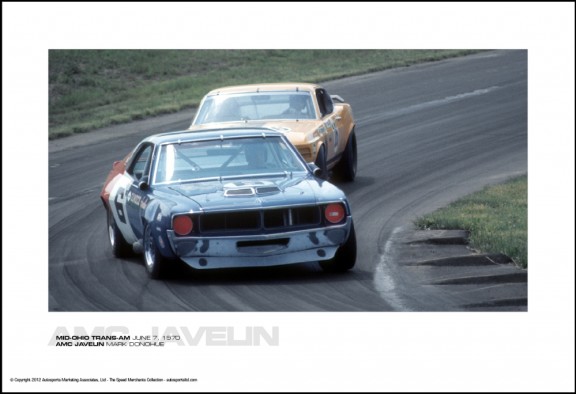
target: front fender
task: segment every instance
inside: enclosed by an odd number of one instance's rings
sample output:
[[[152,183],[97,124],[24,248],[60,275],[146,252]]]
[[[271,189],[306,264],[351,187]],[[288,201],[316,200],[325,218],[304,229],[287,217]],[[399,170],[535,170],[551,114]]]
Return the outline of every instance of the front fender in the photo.
[[[171,247],[167,234],[167,230],[171,228],[171,209],[157,200],[153,200],[145,209],[143,220],[144,228],[149,225],[151,229],[151,234],[156,244],[157,249],[163,257],[170,259],[174,259],[177,257]]]

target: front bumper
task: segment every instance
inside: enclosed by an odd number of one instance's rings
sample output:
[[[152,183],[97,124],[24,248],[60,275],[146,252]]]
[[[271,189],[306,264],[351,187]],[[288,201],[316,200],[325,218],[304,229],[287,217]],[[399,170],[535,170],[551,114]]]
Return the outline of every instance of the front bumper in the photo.
[[[351,228],[352,218],[348,217],[342,225],[270,234],[258,235],[199,237],[177,237],[171,229],[167,231],[168,239],[175,254],[188,265],[196,269],[208,269],[242,267],[254,267],[273,266],[327,260],[333,258],[338,249],[348,238]]]

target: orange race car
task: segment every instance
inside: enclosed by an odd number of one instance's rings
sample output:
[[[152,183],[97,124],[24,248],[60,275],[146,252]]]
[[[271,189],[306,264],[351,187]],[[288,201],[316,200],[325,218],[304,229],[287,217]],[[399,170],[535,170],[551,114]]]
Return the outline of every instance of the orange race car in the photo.
[[[189,130],[198,131],[207,128],[214,129],[216,122],[223,127],[233,126],[238,127],[240,123],[249,126],[265,127],[278,130],[286,134],[288,138],[307,162],[313,162],[320,168],[322,177],[327,178],[329,173],[333,171],[344,180],[351,181],[355,179],[357,164],[357,147],[355,133],[355,124],[351,108],[340,96],[328,94],[326,90],[319,85],[304,83],[278,83],[274,84],[261,84],[225,87],[213,90],[204,97]]]

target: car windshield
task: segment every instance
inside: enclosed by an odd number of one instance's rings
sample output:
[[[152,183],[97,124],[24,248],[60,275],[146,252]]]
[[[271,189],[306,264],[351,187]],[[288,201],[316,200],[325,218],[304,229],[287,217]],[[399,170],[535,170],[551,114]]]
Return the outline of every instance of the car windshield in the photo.
[[[288,146],[282,138],[268,136],[264,137],[256,137],[162,144],[154,171],[153,185],[220,179],[268,176],[284,176],[288,173],[299,172],[306,172],[307,168],[295,151]]]
[[[316,119],[316,115],[312,99],[310,94],[306,92],[270,92],[235,94],[219,95],[206,97],[202,104],[194,123],[196,125],[209,123],[254,120],[276,120],[299,119]]]

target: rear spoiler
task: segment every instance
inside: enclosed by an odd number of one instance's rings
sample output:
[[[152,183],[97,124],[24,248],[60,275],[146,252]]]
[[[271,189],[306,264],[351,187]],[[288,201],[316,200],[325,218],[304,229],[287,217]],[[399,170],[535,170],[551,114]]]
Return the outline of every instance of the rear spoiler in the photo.
[[[337,95],[330,95],[331,99],[334,101],[340,102],[341,103],[345,103],[345,101],[341,96]]]

